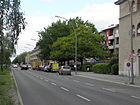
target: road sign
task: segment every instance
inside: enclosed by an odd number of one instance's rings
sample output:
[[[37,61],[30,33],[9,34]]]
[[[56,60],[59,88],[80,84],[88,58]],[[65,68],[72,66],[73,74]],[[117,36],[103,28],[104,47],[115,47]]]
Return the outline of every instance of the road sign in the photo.
[[[129,63],[128,61],[126,64],[127,67],[130,67],[131,65],[130,61]]]

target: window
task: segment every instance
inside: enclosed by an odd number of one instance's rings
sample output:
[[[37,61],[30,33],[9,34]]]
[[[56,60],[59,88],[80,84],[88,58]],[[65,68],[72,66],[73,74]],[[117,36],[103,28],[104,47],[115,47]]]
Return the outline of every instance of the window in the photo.
[[[137,36],[140,36],[140,22],[137,26]]]
[[[134,0],[132,3],[132,11],[135,12],[136,10],[136,4]]]
[[[137,0],[137,9],[140,9],[140,0]]]
[[[132,34],[134,38],[135,36],[135,26],[133,24],[132,29]]]

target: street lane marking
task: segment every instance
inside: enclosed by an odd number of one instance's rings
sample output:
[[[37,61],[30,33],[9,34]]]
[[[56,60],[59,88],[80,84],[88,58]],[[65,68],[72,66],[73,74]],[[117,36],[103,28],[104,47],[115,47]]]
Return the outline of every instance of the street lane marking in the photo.
[[[40,77],[41,80],[44,78]]]
[[[62,89],[66,91],[70,91],[69,90],[63,87],[59,87]]]
[[[35,77],[40,77],[38,75]]]
[[[80,82],[81,81],[75,80],[72,81],[76,82]]]
[[[101,88],[104,90],[112,92],[117,92],[113,90],[108,88]]]
[[[140,97],[135,96],[131,96],[132,98],[139,99],[140,101]]]
[[[91,100],[78,94],[75,95],[87,101],[91,101]]]
[[[51,83],[51,84],[56,86],[56,84],[55,83]]]
[[[95,86],[93,84],[89,83],[84,83],[89,86]]]
[[[44,81],[48,82],[47,78],[46,80],[45,78]]]

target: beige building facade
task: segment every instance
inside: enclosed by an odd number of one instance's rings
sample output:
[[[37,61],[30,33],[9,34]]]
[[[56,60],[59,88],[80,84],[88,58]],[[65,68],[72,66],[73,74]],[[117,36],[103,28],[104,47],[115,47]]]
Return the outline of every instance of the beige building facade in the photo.
[[[25,62],[28,64],[32,64],[34,62],[41,61],[39,57],[40,50],[38,46],[34,48],[35,49],[27,53],[27,56],[25,58]]]
[[[126,66],[127,62],[130,62],[130,58],[133,57],[133,65],[134,75],[139,76],[140,74],[140,0],[119,0],[115,2],[115,4],[120,6],[120,10],[119,27],[119,46],[119,74],[128,75],[131,70]],[[133,54],[131,54],[131,27],[132,26],[132,32],[133,38],[132,36],[133,42]],[[132,21],[131,21],[131,12],[132,14]],[[131,22],[132,22],[132,24],[131,26]]]

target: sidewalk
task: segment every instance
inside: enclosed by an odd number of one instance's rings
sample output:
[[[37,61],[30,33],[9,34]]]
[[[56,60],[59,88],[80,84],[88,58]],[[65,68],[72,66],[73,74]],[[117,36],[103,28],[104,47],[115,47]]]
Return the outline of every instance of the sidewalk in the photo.
[[[87,78],[99,80],[104,81],[116,83],[129,85],[127,84],[129,84],[129,78],[127,76],[113,75],[103,74],[99,74],[91,72],[77,72],[77,76],[86,77]],[[135,85],[131,85],[129,86],[140,87],[140,77],[135,77],[134,80]],[[74,71],[72,74],[75,75]]]

